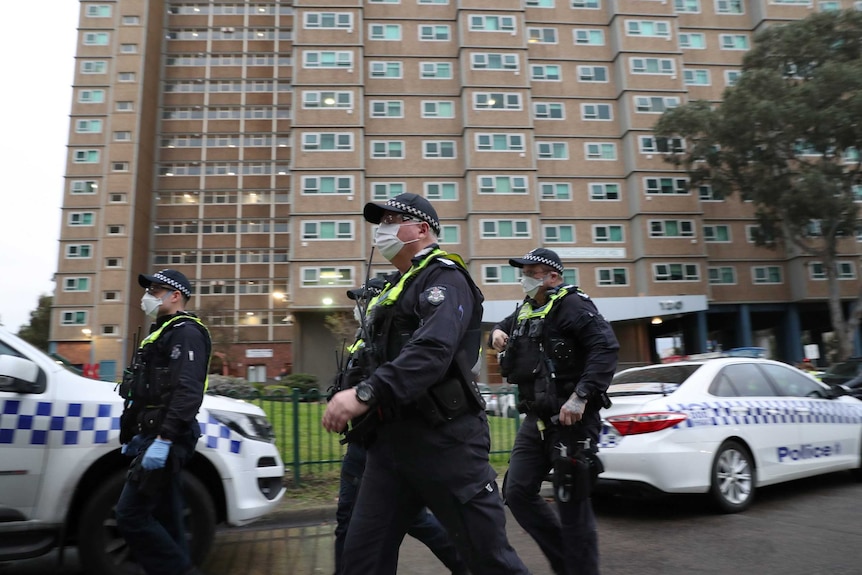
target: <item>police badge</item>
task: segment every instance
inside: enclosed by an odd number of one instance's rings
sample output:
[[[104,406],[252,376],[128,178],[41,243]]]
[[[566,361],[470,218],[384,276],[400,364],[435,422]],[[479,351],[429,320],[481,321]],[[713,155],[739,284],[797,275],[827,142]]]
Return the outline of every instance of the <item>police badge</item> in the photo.
[[[426,298],[428,302],[435,306],[441,304],[445,299],[445,288],[439,286],[435,286],[428,289],[426,293]]]

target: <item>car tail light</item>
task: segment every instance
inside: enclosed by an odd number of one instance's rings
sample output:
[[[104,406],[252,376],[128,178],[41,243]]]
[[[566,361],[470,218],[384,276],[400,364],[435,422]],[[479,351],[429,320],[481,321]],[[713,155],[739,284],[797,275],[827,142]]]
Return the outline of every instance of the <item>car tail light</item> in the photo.
[[[611,416],[605,418],[607,422],[613,426],[621,435],[632,435],[648,433],[658,431],[672,427],[686,420],[687,416],[683,413],[675,412],[656,412],[652,413],[647,413],[623,415]]]

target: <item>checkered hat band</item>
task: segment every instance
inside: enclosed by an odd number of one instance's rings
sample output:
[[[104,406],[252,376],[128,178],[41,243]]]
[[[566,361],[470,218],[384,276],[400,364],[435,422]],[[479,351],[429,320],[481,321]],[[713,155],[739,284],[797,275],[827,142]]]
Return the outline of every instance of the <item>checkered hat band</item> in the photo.
[[[552,260],[538,256],[528,253],[523,258],[523,259],[542,264],[549,266],[557,270],[562,273],[564,270],[562,266],[558,263]]]
[[[405,212],[422,220],[429,224],[436,233],[439,233],[440,229],[440,224],[429,215],[413,207],[393,199],[391,199],[386,202],[385,206],[393,207],[400,211]]]
[[[188,289],[177,282],[165,276],[160,273],[156,273],[153,277],[161,283],[170,286],[179,291],[188,297],[192,296]]]

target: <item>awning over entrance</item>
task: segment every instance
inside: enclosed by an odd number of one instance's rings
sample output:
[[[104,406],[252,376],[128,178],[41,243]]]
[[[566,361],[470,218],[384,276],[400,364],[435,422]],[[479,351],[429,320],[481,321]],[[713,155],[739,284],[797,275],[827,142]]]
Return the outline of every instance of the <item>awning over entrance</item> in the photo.
[[[678,315],[707,310],[708,306],[706,295],[680,295],[675,296],[614,297],[608,298],[592,298],[599,310],[606,319],[610,322],[636,319]],[[496,323],[511,314],[520,304],[522,300],[493,300],[484,302],[483,323]]]

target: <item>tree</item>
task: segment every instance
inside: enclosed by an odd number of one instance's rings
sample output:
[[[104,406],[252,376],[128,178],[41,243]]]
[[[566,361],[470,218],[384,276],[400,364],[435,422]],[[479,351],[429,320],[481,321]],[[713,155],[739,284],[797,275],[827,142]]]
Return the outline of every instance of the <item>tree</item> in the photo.
[[[705,101],[694,101],[665,112],[654,129],[658,138],[682,137],[683,144],[668,156],[668,160],[687,170],[692,188],[708,182],[716,194],[738,193],[752,201],[759,226],[755,239],[759,245],[785,246],[791,254],[813,256],[821,262],[828,283],[830,319],[839,344],[839,360],[852,354],[853,336],[860,322],[862,291],[846,316],[842,308],[837,273],[838,257],[843,253],[855,253],[855,236],[859,229],[858,200],[862,199],[860,152],[862,148],[862,13],[854,11],[819,13],[791,24],[771,26],[756,35],[753,49],[745,55],[738,83],[724,91],[722,103],[715,105]]]
[[[47,353],[49,348],[51,307],[53,302],[53,296],[42,294],[39,299],[38,304],[36,309],[30,313],[30,320],[28,324],[21,326],[17,335],[32,345]]]

